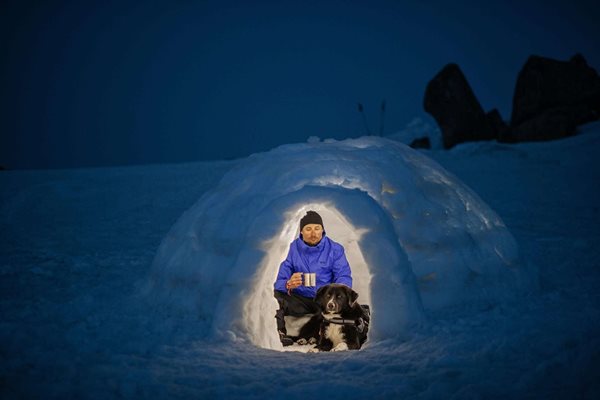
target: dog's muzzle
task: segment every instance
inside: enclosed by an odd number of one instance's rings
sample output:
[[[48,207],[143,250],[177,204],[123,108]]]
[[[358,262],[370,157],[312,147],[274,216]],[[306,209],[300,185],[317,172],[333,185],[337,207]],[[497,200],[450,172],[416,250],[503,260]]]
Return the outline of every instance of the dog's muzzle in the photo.
[[[329,301],[326,306],[326,310],[329,312],[336,312],[338,307],[337,308],[337,304],[333,301]]]

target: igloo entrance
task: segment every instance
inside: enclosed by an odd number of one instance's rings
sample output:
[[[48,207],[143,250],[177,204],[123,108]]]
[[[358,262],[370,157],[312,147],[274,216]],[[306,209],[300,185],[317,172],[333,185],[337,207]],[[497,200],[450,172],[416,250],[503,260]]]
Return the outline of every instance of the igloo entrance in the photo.
[[[353,279],[353,289],[359,293],[360,304],[371,304],[371,295],[370,291],[371,275],[358,244],[363,231],[355,227],[336,209],[330,206],[312,203],[304,205],[296,211],[290,211],[286,216],[286,221],[279,235],[268,242],[266,248],[266,255],[262,263],[258,268],[258,275],[254,288],[244,306],[244,319],[250,340],[259,347],[277,349],[281,347],[276,331],[274,316],[277,304],[273,296],[273,284],[280,264],[285,258],[289,248],[289,244],[299,235],[298,222],[308,209],[316,211],[323,217],[327,236],[344,246],[347,258],[351,267]]]
[[[409,324],[421,322],[423,312],[415,280],[406,255],[400,247],[389,218],[376,202],[364,191],[325,187],[305,187],[300,190],[282,197],[269,204],[256,218],[247,236],[245,248],[240,254],[227,286],[240,284],[237,278],[250,265],[256,265],[255,272],[245,283],[246,287],[240,288],[240,295],[237,300],[225,295],[217,309],[223,310],[216,315],[230,315],[241,309],[241,323],[237,324],[228,318],[215,320],[215,328],[220,332],[225,331],[248,338],[252,343],[260,347],[281,350],[282,348],[276,333],[275,314],[277,303],[273,296],[273,284],[280,264],[286,255],[290,244],[297,236],[299,220],[309,208],[319,212],[323,218],[327,235],[344,246],[353,273],[353,287],[359,294],[359,303],[371,305],[372,321],[369,340],[381,336],[395,336]],[[278,229],[266,229],[269,234],[264,236],[265,228],[274,224]],[[386,316],[379,320],[378,315]]]

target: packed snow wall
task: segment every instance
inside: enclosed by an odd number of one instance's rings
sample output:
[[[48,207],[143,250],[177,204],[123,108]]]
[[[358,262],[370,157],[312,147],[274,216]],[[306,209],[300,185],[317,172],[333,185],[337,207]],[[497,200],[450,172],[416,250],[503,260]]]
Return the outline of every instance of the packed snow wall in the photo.
[[[182,312],[199,316],[212,328],[211,332],[250,341],[260,347],[277,348],[274,314],[276,303],[272,296],[273,284],[280,263],[285,257],[289,244],[298,235],[298,222],[306,210],[314,209],[323,215],[326,234],[344,246],[354,275],[354,286],[363,302],[371,304],[373,320],[371,338],[386,337],[400,333],[413,324],[421,322],[425,311],[473,300],[493,302],[510,293],[516,284],[519,267],[516,243],[498,216],[470,189],[428,157],[400,143],[377,137],[366,137],[352,140],[285,145],[266,153],[255,154],[242,161],[180,218],[162,242],[153,264],[150,288],[156,299]]]

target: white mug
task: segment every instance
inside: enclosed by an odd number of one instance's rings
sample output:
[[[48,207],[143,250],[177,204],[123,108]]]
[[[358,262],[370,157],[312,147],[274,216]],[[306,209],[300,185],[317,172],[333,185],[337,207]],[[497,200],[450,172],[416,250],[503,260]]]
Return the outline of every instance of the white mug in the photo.
[[[316,273],[305,273],[303,274],[304,280],[304,286],[311,287],[315,287],[316,285]]]

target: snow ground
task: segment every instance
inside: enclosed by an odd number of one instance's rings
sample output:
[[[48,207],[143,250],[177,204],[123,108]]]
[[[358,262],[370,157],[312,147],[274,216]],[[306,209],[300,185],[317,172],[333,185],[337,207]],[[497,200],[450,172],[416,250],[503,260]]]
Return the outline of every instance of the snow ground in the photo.
[[[554,142],[507,145],[489,142],[464,144],[450,151],[424,151],[468,185],[501,217],[517,240],[522,259],[540,272],[538,289],[495,307],[476,303],[429,313],[430,323],[406,336],[370,343],[361,351],[330,354],[285,353],[258,348],[245,342],[202,341],[203,323],[195,316],[154,309],[139,295],[158,246],[177,218],[239,161],[59,171],[10,171],[0,174],[0,360],[0,398],[262,398],[266,397],[307,398],[326,395],[330,398],[585,398],[600,398],[600,187],[600,124],[592,124],[578,136]]]

